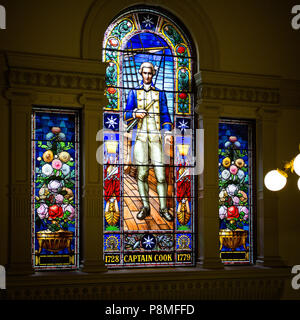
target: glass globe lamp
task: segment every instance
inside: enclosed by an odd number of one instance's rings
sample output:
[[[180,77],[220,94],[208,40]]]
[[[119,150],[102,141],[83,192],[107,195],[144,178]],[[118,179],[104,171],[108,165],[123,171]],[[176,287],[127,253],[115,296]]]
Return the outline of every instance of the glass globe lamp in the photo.
[[[299,177],[300,175],[300,153],[299,153],[294,160],[293,165],[295,174],[296,173]]]
[[[266,188],[271,191],[278,191],[284,188],[286,184],[287,180],[287,174],[283,171],[278,169],[276,170],[272,170],[265,175],[264,181]]]

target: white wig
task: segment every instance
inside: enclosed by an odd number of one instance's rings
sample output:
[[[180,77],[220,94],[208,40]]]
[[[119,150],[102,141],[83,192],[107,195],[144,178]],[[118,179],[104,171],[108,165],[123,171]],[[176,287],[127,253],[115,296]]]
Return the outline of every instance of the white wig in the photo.
[[[142,75],[143,69],[143,68],[147,67],[145,68],[151,68],[153,76],[156,74],[156,70],[152,63],[150,62],[143,62],[140,67],[139,70],[139,74]]]

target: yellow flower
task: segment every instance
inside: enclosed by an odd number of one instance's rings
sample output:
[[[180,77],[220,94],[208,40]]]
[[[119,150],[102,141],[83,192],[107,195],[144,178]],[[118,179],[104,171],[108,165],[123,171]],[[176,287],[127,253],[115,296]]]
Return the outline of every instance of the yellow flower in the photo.
[[[243,167],[245,163],[243,159],[240,158],[236,160],[235,163],[237,167],[242,168]]]
[[[61,152],[59,155],[59,159],[63,162],[67,162],[69,161],[71,157],[69,153],[65,151]]]
[[[53,152],[50,150],[48,150],[44,152],[43,156],[42,156],[44,161],[47,162],[51,162],[53,159]]]
[[[231,163],[231,159],[228,157],[227,157],[223,159],[222,164],[225,168],[228,168],[229,167]]]

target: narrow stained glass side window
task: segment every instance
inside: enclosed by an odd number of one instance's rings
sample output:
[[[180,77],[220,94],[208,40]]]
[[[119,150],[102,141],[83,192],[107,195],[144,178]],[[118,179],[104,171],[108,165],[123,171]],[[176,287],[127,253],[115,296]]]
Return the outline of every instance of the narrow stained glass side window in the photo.
[[[194,179],[192,172],[194,165],[194,112],[193,103],[194,99],[192,83],[194,62],[191,43],[183,30],[167,15],[153,9],[131,9],[112,22],[105,34],[103,44],[103,61],[107,63],[106,76],[106,95],[108,99],[108,105],[104,107],[103,125],[104,131],[104,209],[104,262],[109,268],[171,266],[192,266],[195,262],[195,228]]]
[[[254,250],[253,235],[253,226],[255,206],[254,196],[253,192],[254,188],[254,163],[255,156],[254,141],[253,137],[254,133],[254,126],[252,121],[222,119],[219,124],[219,209],[220,229],[219,233],[220,243],[220,257],[225,264],[246,264],[253,263],[253,254]]]
[[[77,111],[47,109],[34,109],[32,115],[32,251],[33,265],[36,270],[59,269],[77,269],[79,264],[79,115]]]

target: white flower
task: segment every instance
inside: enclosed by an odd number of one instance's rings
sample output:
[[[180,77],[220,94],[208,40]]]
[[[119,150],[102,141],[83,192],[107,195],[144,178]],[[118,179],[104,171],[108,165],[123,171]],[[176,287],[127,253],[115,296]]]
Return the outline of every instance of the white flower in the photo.
[[[219,194],[219,197],[220,201],[225,201],[227,196],[228,196],[228,195],[225,189],[222,189]]]
[[[64,176],[65,174],[65,176],[68,175],[70,172],[70,166],[66,164],[63,164],[61,170]]]
[[[243,170],[239,169],[237,173],[238,178],[241,180],[244,178],[245,174]]]
[[[238,205],[240,201],[240,200],[237,196],[233,196],[235,197],[232,197],[233,205]]]
[[[247,207],[243,206],[238,206],[238,209],[240,213],[242,212],[246,215],[248,215],[249,211]]]
[[[49,190],[54,193],[57,193],[62,186],[60,182],[57,180],[53,180],[49,182],[48,187]]]
[[[234,141],[234,144],[236,148],[240,148],[241,146],[240,142],[236,141],[235,143]]]
[[[230,176],[230,172],[226,169],[224,171],[223,169],[221,176],[222,174],[222,178],[225,180],[228,180]]]
[[[44,220],[42,219],[48,218],[48,206],[44,203],[42,204],[41,204],[39,208],[37,210],[38,215],[40,218],[40,219]]]
[[[227,217],[227,207],[225,206],[221,206],[219,209],[219,216],[221,220],[222,220]]]
[[[236,185],[232,184],[231,184],[227,186],[226,190],[228,194],[228,195],[232,196],[236,194],[238,190],[238,187]]]
[[[68,220],[73,220],[75,216],[75,208],[69,204],[64,204],[63,206],[62,204],[63,212],[69,211],[68,212],[71,214],[68,216]]]
[[[53,169],[51,165],[50,164],[47,164],[43,165],[42,169],[42,173],[47,176],[51,176],[53,173]]]

